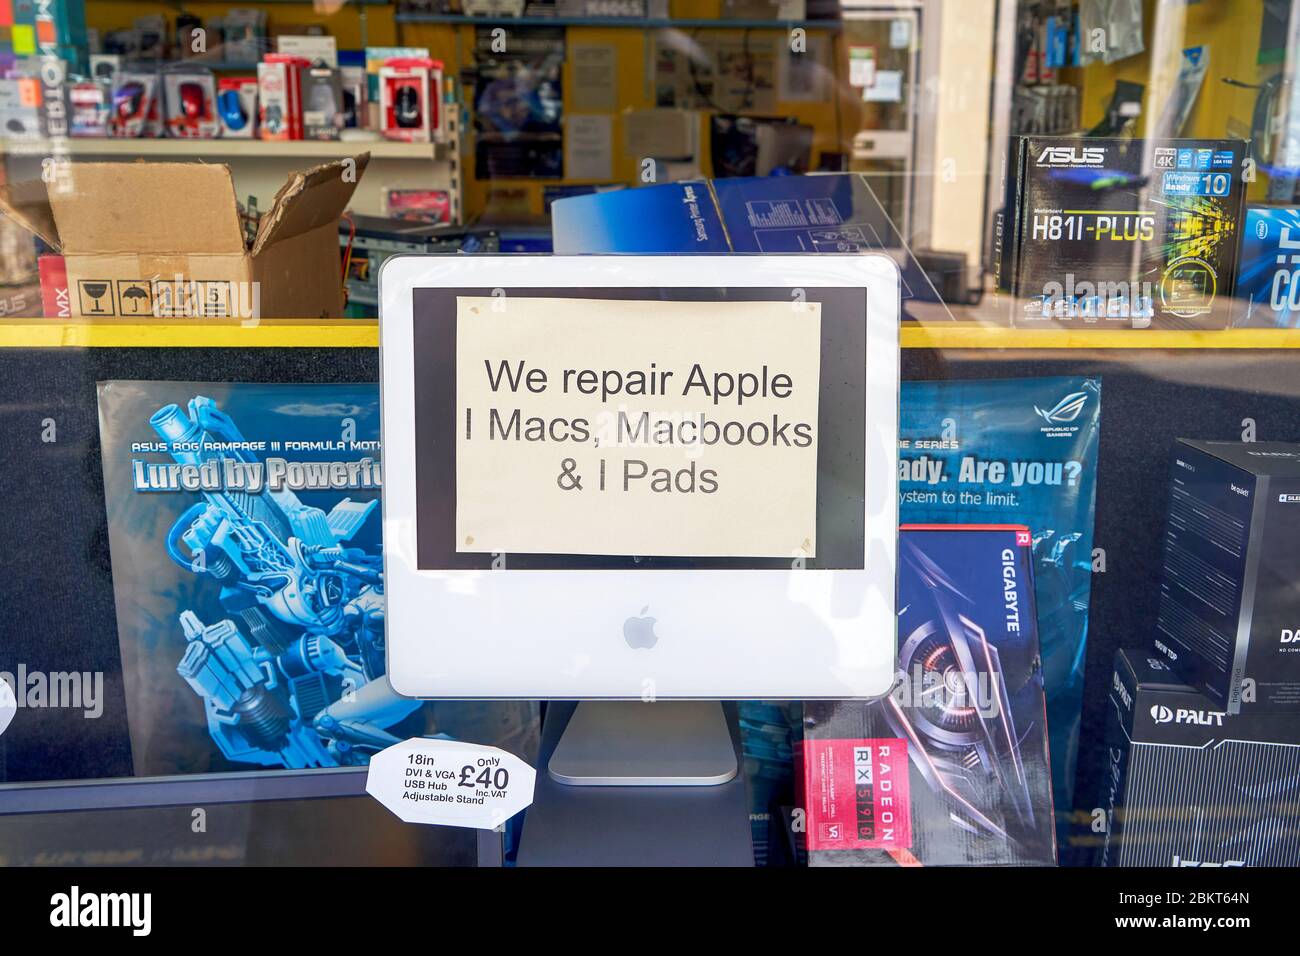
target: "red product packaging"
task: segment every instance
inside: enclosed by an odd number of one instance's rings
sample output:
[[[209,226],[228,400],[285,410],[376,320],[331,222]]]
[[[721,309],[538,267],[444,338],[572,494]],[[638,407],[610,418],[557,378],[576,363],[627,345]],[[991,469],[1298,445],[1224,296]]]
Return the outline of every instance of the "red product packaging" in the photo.
[[[71,315],[66,264],[63,256],[56,254],[46,254],[38,257],[38,267],[43,315],[47,318],[67,318]]]
[[[258,66],[258,89],[260,137],[265,140],[299,140],[303,138],[302,101],[302,71],[311,65],[306,59],[285,54],[272,53],[266,55]]]
[[[387,138],[408,142],[430,142],[442,139],[441,93],[443,65],[440,61],[420,57],[416,58],[392,58],[385,60],[379,72],[380,112],[381,130]]]

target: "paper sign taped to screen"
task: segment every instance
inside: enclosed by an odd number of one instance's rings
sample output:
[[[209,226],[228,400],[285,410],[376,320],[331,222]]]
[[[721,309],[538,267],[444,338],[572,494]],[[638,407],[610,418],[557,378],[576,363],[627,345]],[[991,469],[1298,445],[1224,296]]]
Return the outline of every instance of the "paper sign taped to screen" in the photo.
[[[755,302],[683,302],[458,296],[456,336],[456,548],[461,552],[707,557],[815,557],[817,444],[821,305],[803,300]]]

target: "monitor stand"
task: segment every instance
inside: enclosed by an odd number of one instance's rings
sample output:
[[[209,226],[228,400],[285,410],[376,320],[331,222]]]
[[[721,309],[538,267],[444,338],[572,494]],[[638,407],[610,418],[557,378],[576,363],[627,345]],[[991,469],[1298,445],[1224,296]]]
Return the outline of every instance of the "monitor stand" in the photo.
[[[723,707],[718,701],[587,701],[579,702],[548,763],[549,777],[568,786],[704,787],[722,785],[735,778],[739,767]]]

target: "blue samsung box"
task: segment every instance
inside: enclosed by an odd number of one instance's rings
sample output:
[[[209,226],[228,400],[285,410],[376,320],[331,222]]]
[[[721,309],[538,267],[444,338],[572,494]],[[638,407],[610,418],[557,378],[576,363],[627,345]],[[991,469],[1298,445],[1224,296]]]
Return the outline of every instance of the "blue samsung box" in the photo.
[[[557,199],[552,206],[552,226],[556,254],[631,253],[857,253],[901,248],[901,242],[884,210],[860,174],[823,174],[795,176],[743,177],[664,184]]]
[[[1235,324],[1240,326],[1292,328],[1300,326],[1300,209],[1293,206],[1249,206],[1246,210],[1236,294],[1241,311]]]
[[[559,255],[580,254],[728,253],[731,249],[708,182],[700,180],[573,196],[555,200],[551,208],[554,252]]]
[[[804,795],[810,863],[819,865],[1054,865],[1056,854],[1044,694],[1034,598],[1032,532],[1021,525],[905,525],[900,528],[899,549],[897,684],[889,696],[873,702],[805,702]]]

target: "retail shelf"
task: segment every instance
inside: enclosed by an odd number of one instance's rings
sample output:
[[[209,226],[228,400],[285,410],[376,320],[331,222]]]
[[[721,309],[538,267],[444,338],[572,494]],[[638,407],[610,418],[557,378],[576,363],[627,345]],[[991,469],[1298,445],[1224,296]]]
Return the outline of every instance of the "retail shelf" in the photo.
[[[1300,330],[1274,329],[1241,329],[1193,331],[1120,329],[1114,330],[1019,329],[956,322],[930,325],[904,325],[900,331],[903,348],[1052,350],[1061,349],[1253,349],[1300,348]]]
[[[372,159],[431,160],[447,158],[445,144],[409,143],[385,140],[369,141],[266,141],[258,139],[223,139],[67,138],[60,140],[0,140],[0,155],[53,155],[57,153],[74,157],[121,156],[148,158],[192,158],[235,159],[243,157],[256,158],[310,158],[333,159],[369,152]]]
[[[348,6],[383,6],[392,5],[395,0],[249,0],[254,5],[270,4],[281,5],[304,5],[309,6],[322,5],[329,9],[341,8]],[[87,0],[91,3],[101,3],[110,5],[141,4],[150,4],[162,6],[216,5],[227,6],[229,0]]]
[[[216,322],[206,321],[175,322],[162,320],[148,323],[104,321],[96,322],[67,322],[55,320],[26,319],[22,320],[0,320],[0,347],[33,348],[73,347],[78,348],[284,348],[304,347],[325,348],[374,348],[378,346],[378,326],[375,320],[340,319],[336,320],[302,319],[263,320],[255,324],[244,325],[237,321]]]
[[[369,348],[378,347],[378,322],[368,319],[314,320],[268,319],[246,326],[236,322],[75,322],[29,318],[0,320],[0,347],[348,347]],[[903,349],[1055,350],[1068,349],[1300,349],[1300,330],[1248,329],[1217,331],[1121,331],[1018,330],[954,324],[942,326],[904,325],[900,336]]]
[[[794,20],[752,19],[603,17],[532,17],[476,16],[411,12],[395,14],[396,23],[409,23],[517,27],[532,28],[550,26],[620,28],[640,30],[663,29],[760,29],[784,31],[795,28],[822,30],[840,30],[841,22],[837,20]]]

